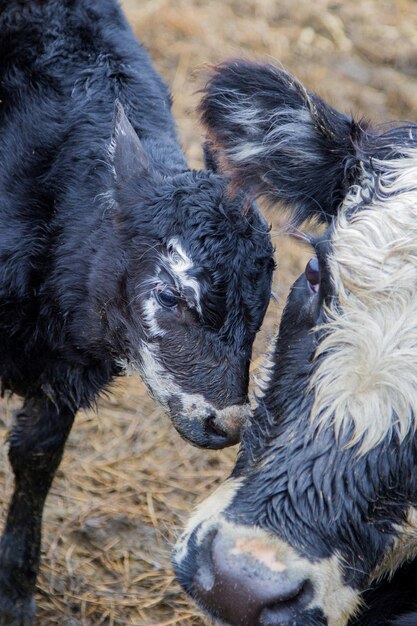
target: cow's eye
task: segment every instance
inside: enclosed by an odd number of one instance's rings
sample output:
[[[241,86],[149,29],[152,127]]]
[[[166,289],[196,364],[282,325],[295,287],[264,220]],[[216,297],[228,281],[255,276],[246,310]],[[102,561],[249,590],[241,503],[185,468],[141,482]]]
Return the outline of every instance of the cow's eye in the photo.
[[[158,303],[163,307],[169,309],[175,307],[178,303],[180,298],[178,293],[172,289],[168,287],[164,286],[165,287],[157,287],[154,292],[155,297]]]
[[[309,285],[314,292],[318,292],[320,283],[320,268],[319,263],[317,257],[312,257],[306,266],[305,271],[305,275],[309,284]]]

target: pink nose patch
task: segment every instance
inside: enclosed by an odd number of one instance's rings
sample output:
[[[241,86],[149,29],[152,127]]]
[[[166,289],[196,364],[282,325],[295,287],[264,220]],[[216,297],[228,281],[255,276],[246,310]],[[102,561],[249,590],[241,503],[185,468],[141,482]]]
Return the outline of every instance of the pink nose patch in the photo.
[[[236,540],[235,547],[229,552],[232,554],[246,554],[250,556],[263,564],[272,571],[277,572],[283,572],[286,570],[286,566],[276,559],[276,552],[271,548],[258,539],[254,538],[240,538]]]

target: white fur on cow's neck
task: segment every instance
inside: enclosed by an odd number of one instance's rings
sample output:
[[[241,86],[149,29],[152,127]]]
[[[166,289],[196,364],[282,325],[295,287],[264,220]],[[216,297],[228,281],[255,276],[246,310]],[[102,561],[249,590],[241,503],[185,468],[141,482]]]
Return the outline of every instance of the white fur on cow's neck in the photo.
[[[417,149],[409,149],[402,159],[372,162],[378,177],[371,182],[365,174],[361,185],[353,188],[339,214],[332,237],[332,251],[329,261],[331,276],[338,300],[326,310],[325,337],[320,343],[316,356],[317,368],[311,384],[316,396],[311,417],[323,425],[333,421],[337,432],[353,430],[352,443],[360,443],[363,453],[382,441],[394,427],[402,440],[416,426],[417,418]],[[348,214],[349,210],[364,201],[364,189],[369,189],[369,198],[356,214]]]

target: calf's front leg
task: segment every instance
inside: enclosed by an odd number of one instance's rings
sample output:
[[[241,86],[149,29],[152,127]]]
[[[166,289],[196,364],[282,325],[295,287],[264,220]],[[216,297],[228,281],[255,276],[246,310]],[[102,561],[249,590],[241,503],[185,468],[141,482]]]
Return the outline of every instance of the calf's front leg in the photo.
[[[33,597],[39,566],[41,538],[41,527],[44,504],[54,476],[62,458],[64,447],[74,419],[74,412],[64,407],[60,409],[45,396],[25,400],[22,408],[16,415],[16,420],[9,438],[9,458],[14,474],[15,484],[4,530],[0,543],[0,626],[34,626],[35,606]]]

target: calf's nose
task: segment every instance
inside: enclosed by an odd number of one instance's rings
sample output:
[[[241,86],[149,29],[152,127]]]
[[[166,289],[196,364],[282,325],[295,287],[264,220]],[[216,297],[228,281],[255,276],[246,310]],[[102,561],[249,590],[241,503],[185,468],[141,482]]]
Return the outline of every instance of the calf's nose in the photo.
[[[241,404],[232,404],[227,407],[213,411],[206,422],[206,427],[213,432],[221,433],[223,436],[227,437],[228,445],[234,445],[240,441],[242,430],[249,421],[251,416],[251,408],[248,402]]]
[[[196,446],[213,449],[218,449],[234,445],[239,442],[242,430],[250,417],[251,413],[250,404],[234,404],[222,409],[216,407],[207,403],[201,405],[197,402],[189,403],[185,402],[180,398],[174,397],[169,400],[168,405],[173,423],[178,432],[186,439]]]
[[[204,565],[196,572],[193,591],[202,604],[215,616],[234,626],[291,626],[303,610],[307,607],[313,596],[312,584],[298,575],[290,575],[284,565],[278,562],[270,548],[260,545],[258,540],[238,539],[231,547],[229,542],[224,542],[220,534],[216,534],[205,556]]]
[[[204,425],[205,432],[209,441],[216,447],[222,448],[234,445],[239,442],[242,428],[242,421],[239,417],[239,415],[233,415],[223,416],[213,412],[206,419]]]

